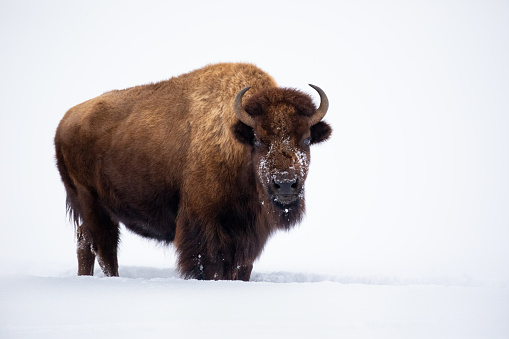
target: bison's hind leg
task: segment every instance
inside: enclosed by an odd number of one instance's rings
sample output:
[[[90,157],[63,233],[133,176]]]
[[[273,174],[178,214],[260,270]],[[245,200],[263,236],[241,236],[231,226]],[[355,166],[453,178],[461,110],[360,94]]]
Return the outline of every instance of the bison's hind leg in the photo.
[[[80,208],[76,190],[73,184],[72,188],[66,185],[67,197],[66,206],[67,204],[67,212],[71,221],[74,225],[77,244],[78,274],[79,275],[93,275],[94,270],[95,256],[92,249],[92,244],[86,237],[83,230],[84,230],[82,223],[82,216],[80,213],[81,208]]]
[[[117,250],[119,239],[119,226],[118,222],[113,220],[109,214],[101,205],[98,201],[96,194],[84,188],[78,187],[75,199],[75,203],[70,206],[74,215],[79,215],[82,222],[76,229],[77,242],[78,275],[93,275],[95,258],[97,257],[99,263],[102,270],[106,276],[118,276],[118,271]]]
[[[78,275],[93,275],[94,271],[94,265],[96,256],[92,249],[92,245],[86,238],[82,231],[83,227],[79,226],[76,233],[77,241],[77,248],[78,270]]]

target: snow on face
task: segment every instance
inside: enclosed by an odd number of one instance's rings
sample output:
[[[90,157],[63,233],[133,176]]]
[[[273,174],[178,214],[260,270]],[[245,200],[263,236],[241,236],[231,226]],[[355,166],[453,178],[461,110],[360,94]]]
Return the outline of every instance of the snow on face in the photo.
[[[307,176],[309,165],[309,157],[307,153],[293,145],[289,136],[285,136],[281,141],[276,141],[271,143],[266,154],[262,155],[258,163],[257,174],[260,181],[265,191],[270,192],[269,187],[275,179],[283,177],[290,179],[297,179],[301,184],[301,190],[298,197],[302,198],[304,194],[304,186],[303,184]]]

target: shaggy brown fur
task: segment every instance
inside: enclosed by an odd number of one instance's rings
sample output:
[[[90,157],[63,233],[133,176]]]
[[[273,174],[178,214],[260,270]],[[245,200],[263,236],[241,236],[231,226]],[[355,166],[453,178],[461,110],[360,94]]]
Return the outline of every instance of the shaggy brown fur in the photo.
[[[71,108],[59,123],[55,138],[57,165],[67,192],[67,204],[76,225],[77,237],[78,275],[92,275],[96,256],[104,273],[109,276],[118,276],[117,249],[119,238],[119,222],[142,236],[174,244],[179,255],[178,270],[187,278],[249,280],[254,260],[259,256],[270,234],[278,229],[287,229],[301,219],[304,209],[303,186],[309,163],[309,144],[327,140],[332,130],[324,121],[310,127],[309,118],[317,110],[309,96],[294,90],[277,88],[273,78],[251,64],[216,64],[161,82],[107,93]],[[248,85],[252,88],[244,96],[244,108],[256,119],[256,126],[250,128],[238,120],[233,110],[233,103],[238,92]]]

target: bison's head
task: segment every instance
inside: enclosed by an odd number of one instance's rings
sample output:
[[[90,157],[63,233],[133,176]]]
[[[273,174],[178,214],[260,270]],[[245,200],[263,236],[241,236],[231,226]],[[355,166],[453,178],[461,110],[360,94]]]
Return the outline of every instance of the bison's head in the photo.
[[[310,85],[320,94],[321,102],[318,110],[309,95],[293,89],[277,88],[266,88],[254,94],[243,104],[242,99],[249,87],[239,92],[235,100],[234,109],[239,121],[234,127],[234,134],[238,140],[252,147],[252,159],[263,203],[269,200],[279,213],[287,220],[299,218],[304,207],[304,183],[307,176],[310,159],[310,145],[318,143],[328,139],[331,133],[331,127],[322,120],[328,110],[328,100],[324,92],[316,86]]]

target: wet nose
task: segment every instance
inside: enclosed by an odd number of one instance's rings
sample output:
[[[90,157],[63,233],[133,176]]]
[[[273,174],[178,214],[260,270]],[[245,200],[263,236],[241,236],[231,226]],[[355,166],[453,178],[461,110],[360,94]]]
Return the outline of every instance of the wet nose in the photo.
[[[295,194],[298,187],[296,178],[292,179],[274,179],[273,181],[274,189],[276,194],[282,196],[288,196],[293,195]]]

